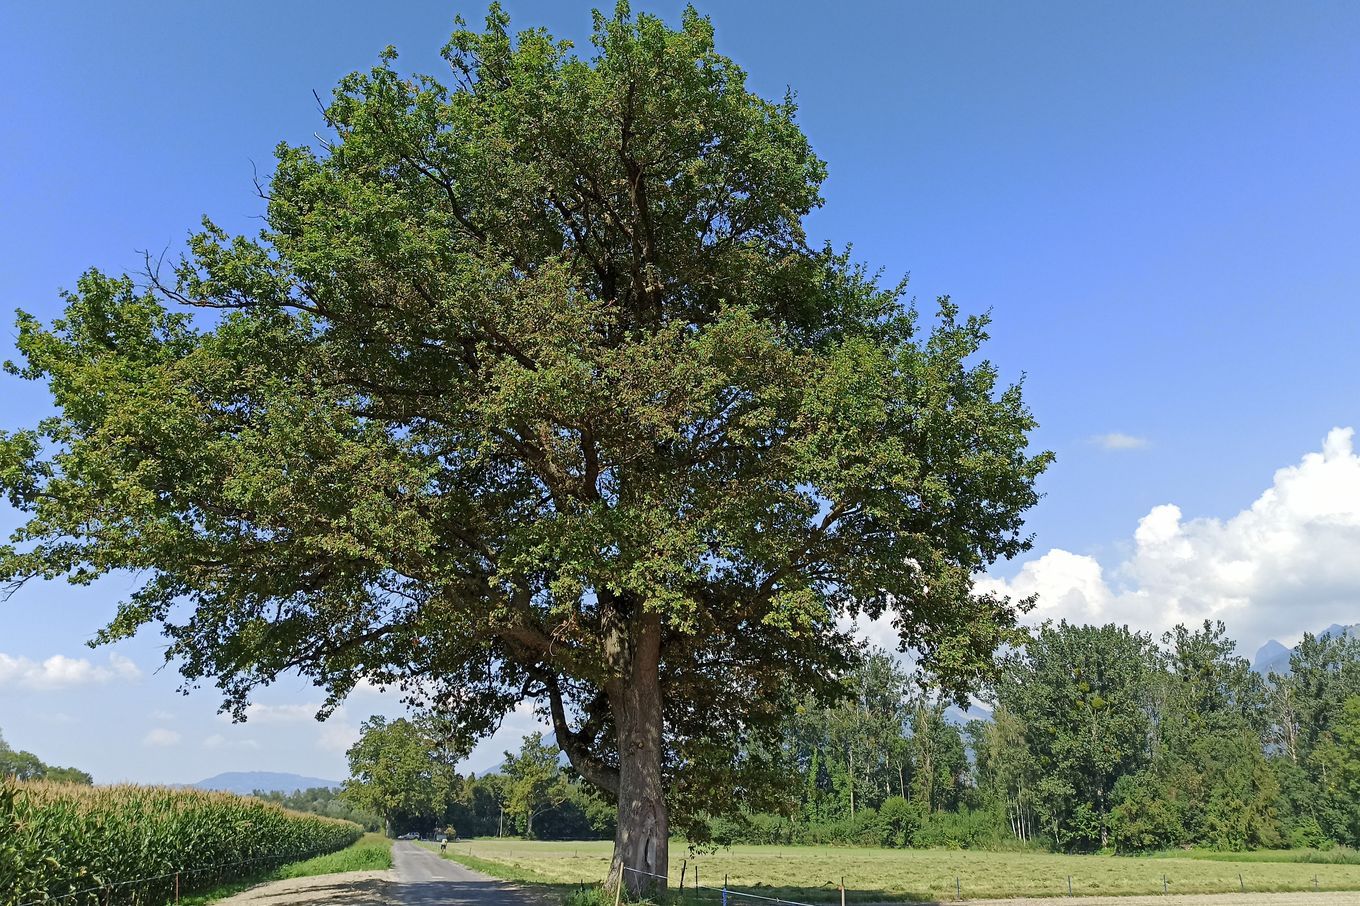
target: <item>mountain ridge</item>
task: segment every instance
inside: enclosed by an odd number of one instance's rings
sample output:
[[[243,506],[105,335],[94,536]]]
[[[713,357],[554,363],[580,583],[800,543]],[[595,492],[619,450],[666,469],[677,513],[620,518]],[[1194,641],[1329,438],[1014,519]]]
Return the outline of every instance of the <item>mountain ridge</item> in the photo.
[[[291,793],[306,789],[319,787],[340,788],[342,782],[282,772],[253,771],[221,773],[188,785],[193,788],[234,793],[238,795],[249,795],[257,791]]]
[[[1278,641],[1271,639],[1261,646],[1252,662],[1251,669],[1262,676],[1267,676],[1272,673],[1286,676],[1290,671],[1290,658],[1297,647],[1287,647]],[[1315,635],[1319,638],[1328,638],[1340,635],[1360,637],[1360,623],[1346,625],[1334,623]]]

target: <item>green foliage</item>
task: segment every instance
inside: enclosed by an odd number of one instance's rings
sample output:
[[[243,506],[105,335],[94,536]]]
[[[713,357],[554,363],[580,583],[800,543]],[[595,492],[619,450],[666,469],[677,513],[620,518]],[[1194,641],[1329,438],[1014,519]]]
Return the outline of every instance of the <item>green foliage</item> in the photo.
[[[918,848],[976,849],[998,849],[1015,848],[1002,817],[992,809],[975,809],[966,807],[953,811],[938,811],[930,814],[912,837],[911,844]]]
[[[174,872],[181,871],[182,892],[205,890],[285,864],[348,847],[363,835],[362,827],[349,822],[290,812],[256,799],[194,790],[123,786],[97,787],[2,781],[0,785],[0,902],[21,903],[61,897],[69,906],[131,906],[174,897]]]
[[[1168,801],[1157,784],[1145,773],[1121,777],[1115,786],[1113,793],[1118,804],[1110,813],[1110,831],[1114,845],[1120,852],[1141,852],[1165,849],[1181,844],[1188,837],[1183,813],[1178,801]]]
[[[1114,783],[1123,775],[1137,769],[1147,758],[1148,714],[1147,707],[1151,641],[1120,626],[1074,626],[1064,623],[1043,625],[1014,668],[1003,677],[997,691],[997,701],[1024,726],[1024,744],[1036,774],[1030,785],[1044,831],[1057,848],[1087,849],[1107,846]]]
[[[1321,815],[1329,836],[1351,847],[1360,847],[1360,694],[1345,699],[1340,714],[1333,722],[1330,730],[1322,736],[1311,757],[1311,763],[1316,767],[1319,787],[1323,800],[1320,804]]]
[[[347,752],[351,775],[342,792],[343,797],[358,807],[379,815],[392,833],[396,824],[428,830],[446,810],[460,781],[453,768],[457,757],[436,739],[428,722],[403,718],[391,721],[375,715],[361,725],[361,737]]]
[[[52,325],[20,314],[16,373],[50,388],[57,413],[35,428],[0,437],[0,487],[27,520],[0,556],[0,578],[90,581],[113,570],[145,578],[99,637],[108,642],[155,625],[189,683],[213,678],[238,716],[253,690],[295,670],[327,688],[333,706],[361,679],[406,687],[441,704],[458,745],[489,732],[525,694],[543,706],[579,774],[612,796],[618,793],[620,758],[652,759],[639,774],[666,786],[677,820],[771,803],[780,720],[794,701],[828,697],[857,655],[842,615],[896,613],[903,637],[956,693],[991,673],[996,647],[1015,638],[1016,604],[972,592],[974,574],[1030,546],[1021,524],[1050,455],[1027,451],[1034,422],[1020,395],[984,357],[987,318],[965,317],[945,298],[925,318],[846,255],[808,243],[802,219],[820,204],[825,169],[795,122],[795,104],[753,95],[740,68],[715,50],[711,23],[689,9],[676,29],[624,6],[596,20],[592,54],[583,57],[539,29],[514,34],[497,6],[480,32],[459,25],[445,49],[452,83],[398,73],[394,53],[340,81],[324,113],[333,135],[318,149],[280,144],[260,235],[233,238],[207,220],[171,279],[155,274],[147,291],[128,278],[87,272]],[[622,725],[663,728],[664,744],[621,744]],[[394,790],[371,807],[398,808]]]
[[[381,817],[377,814],[355,806],[352,800],[336,790],[328,787],[318,787],[286,793],[275,791],[256,791],[251,795],[293,811],[304,812],[354,822],[369,831],[379,831],[383,829]]]
[[[921,828],[925,818],[922,807],[899,796],[894,796],[885,800],[878,813],[879,821],[883,829],[882,845],[900,847],[911,845]]]
[[[507,752],[503,770],[509,784],[508,808],[510,813],[522,821],[525,838],[536,837],[534,819],[568,799],[568,785],[558,766],[558,748],[544,744],[542,732],[535,732],[524,739],[519,754]]]
[[[56,783],[69,783],[89,785],[93,782],[91,775],[78,769],[70,767],[59,767],[46,764],[33,753],[15,750],[0,736],[0,779],[8,778],[19,781],[32,780],[46,780]]]

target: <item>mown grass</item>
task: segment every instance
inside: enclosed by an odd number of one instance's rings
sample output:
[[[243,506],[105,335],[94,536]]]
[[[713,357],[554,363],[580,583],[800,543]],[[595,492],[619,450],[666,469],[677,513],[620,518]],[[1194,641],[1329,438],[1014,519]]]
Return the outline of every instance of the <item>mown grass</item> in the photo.
[[[725,877],[731,890],[806,902],[833,902],[839,900],[838,885],[844,877],[847,900],[859,903],[953,899],[959,889],[965,898],[1067,896],[1069,875],[1074,895],[1113,895],[1211,893],[1305,891],[1318,890],[1360,890],[1360,863],[1311,861],[1310,851],[1241,854],[1167,853],[1154,858],[951,850],[894,850],[871,848],[738,846],[690,858],[683,844],[672,844],[670,882],[675,889],[684,870],[687,902],[718,902],[721,895],[710,890],[691,895],[697,869],[701,886],[721,889]],[[553,842],[485,839],[450,844],[447,856],[470,867],[507,880],[550,885],[562,891],[600,882],[607,870],[613,844],[609,841]]]
[[[391,840],[380,834],[368,833],[347,848],[325,855],[284,865],[249,878],[223,885],[198,895],[185,897],[180,900],[181,906],[204,906],[263,883],[278,880],[356,871],[383,870],[391,867]]]
[[[1240,851],[1193,850],[1171,851],[1154,854],[1154,858],[1181,858],[1212,861],[1257,863],[1264,862],[1292,862],[1296,863],[1360,865],[1360,851],[1347,847],[1339,847],[1328,850],[1308,849]]]

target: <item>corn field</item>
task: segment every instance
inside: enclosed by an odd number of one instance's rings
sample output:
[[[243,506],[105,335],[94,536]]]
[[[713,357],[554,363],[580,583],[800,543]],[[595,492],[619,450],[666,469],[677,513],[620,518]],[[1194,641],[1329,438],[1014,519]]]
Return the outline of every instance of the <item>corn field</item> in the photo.
[[[292,812],[253,798],[188,789],[128,786],[97,787],[0,781],[0,906],[36,903],[58,906],[162,906],[175,900],[177,876],[179,894],[201,891],[287,863],[338,850],[358,840],[363,829],[350,822]]]

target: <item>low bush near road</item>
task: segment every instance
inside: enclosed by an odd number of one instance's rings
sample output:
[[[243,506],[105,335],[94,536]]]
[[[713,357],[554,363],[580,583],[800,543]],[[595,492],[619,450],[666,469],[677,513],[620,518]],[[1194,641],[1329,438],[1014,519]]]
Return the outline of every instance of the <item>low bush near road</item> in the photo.
[[[7,906],[34,903],[68,906],[154,906],[174,900],[177,874],[180,894],[209,889],[284,864],[343,849],[363,836],[362,828],[350,822],[293,812],[252,798],[194,790],[130,786],[86,787],[59,784],[2,782],[0,786],[0,902]]]

